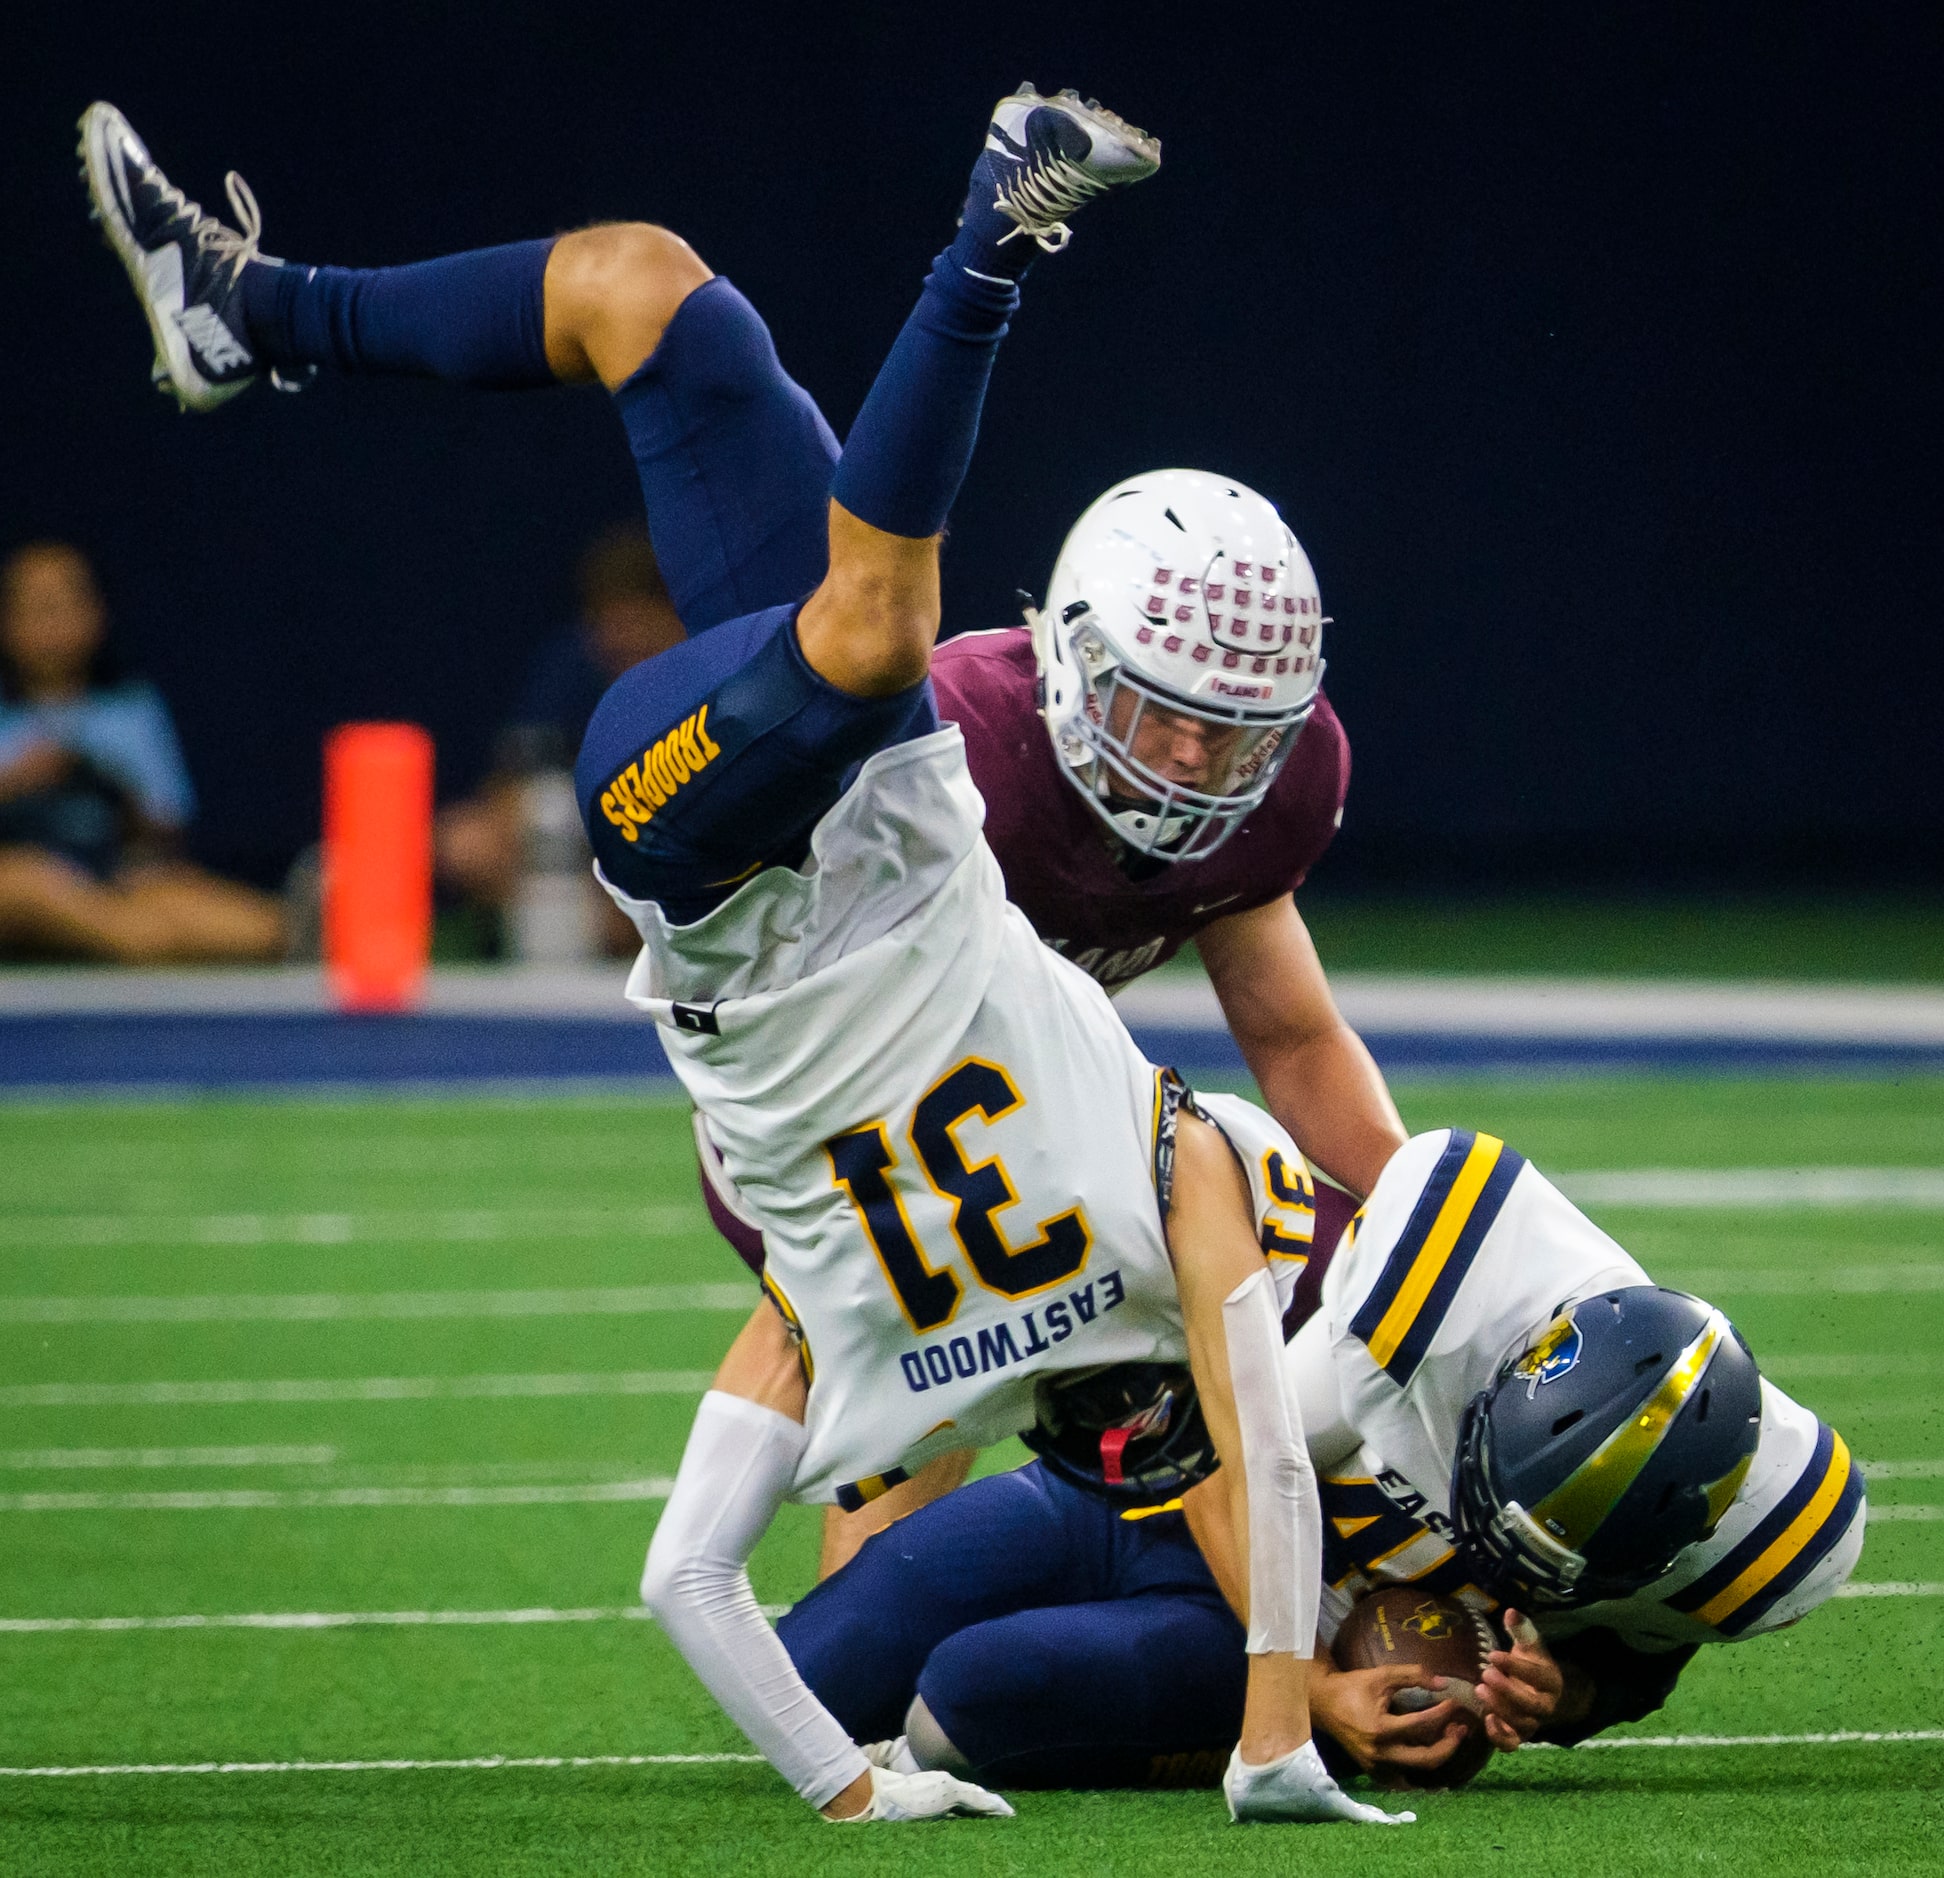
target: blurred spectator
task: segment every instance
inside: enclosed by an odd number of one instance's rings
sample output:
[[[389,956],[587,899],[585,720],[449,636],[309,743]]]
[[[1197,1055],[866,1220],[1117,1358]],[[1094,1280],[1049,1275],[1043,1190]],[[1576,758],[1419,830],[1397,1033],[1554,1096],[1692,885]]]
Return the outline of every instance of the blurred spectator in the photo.
[[[178,840],[195,812],[193,792],[166,706],[155,689],[120,672],[106,641],[107,614],[91,568],[77,548],[51,540],[19,547],[0,568],[0,953],[41,958],[81,958],[143,964],[272,960],[284,953],[284,916],[276,898],[218,878],[180,857]]]
[[[508,951],[535,957],[521,937],[537,929],[522,901],[533,880],[536,846],[558,842],[548,822],[548,806],[563,774],[570,771],[587,723],[606,688],[627,669],[681,641],[685,633],[661,577],[647,534],[637,524],[607,529],[583,553],[578,572],[580,621],[547,639],[532,657],[514,713],[496,741],[493,772],[477,794],[443,809],[437,827],[437,863],[441,887],[500,916]],[[632,953],[637,939],[595,886],[583,855],[576,890],[585,901],[585,923],[595,948]],[[577,812],[569,817],[569,838],[579,841]],[[550,956],[561,956],[572,947],[546,948]]]

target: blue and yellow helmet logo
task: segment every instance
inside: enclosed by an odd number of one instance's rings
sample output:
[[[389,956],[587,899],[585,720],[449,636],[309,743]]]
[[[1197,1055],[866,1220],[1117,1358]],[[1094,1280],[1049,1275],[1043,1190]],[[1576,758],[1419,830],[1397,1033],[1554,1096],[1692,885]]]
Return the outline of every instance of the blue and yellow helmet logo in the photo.
[[[1511,1374],[1527,1383],[1527,1398],[1531,1401],[1540,1385],[1559,1379],[1575,1367],[1581,1355],[1582,1339],[1578,1327],[1570,1316],[1560,1316],[1551,1324],[1536,1343],[1514,1363]]]

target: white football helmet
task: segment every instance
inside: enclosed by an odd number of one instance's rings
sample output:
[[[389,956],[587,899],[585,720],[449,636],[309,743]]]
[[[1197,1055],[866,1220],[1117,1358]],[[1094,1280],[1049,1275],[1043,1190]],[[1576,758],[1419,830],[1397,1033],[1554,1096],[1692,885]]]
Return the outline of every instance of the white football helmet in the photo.
[[[1324,668],[1320,647],[1323,617],[1314,573],[1301,546],[1268,500],[1239,484],[1201,471],[1170,469],[1132,478],[1108,490],[1078,519],[1058,555],[1043,610],[1028,613],[1038,665],[1041,709],[1063,771],[1120,839],[1142,854],[1173,862],[1212,854],[1264,798],[1314,707]],[[1172,739],[1176,766],[1199,769],[1192,784],[1160,768]]]

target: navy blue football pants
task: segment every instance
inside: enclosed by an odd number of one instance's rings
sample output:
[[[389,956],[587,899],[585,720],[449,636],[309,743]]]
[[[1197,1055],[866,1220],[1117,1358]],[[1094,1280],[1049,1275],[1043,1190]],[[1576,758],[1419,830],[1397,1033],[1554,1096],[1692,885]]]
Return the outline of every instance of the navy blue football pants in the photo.
[[[827,503],[839,446],[813,401],[784,373],[763,320],[728,281],[719,277],[694,290],[676,311],[655,353],[613,396],[634,453],[656,556],[690,639],[625,674],[607,693],[589,725],[576,768],[577,790],[596,856],[608,880],[634,898],[657,901],[677,925],[702,917],[760,865],[800,863],[811,831],[870,753],[937,727],[929,682],[888,698],[858,698],[831,686],[808,667],[795,641],[796,609],[822,578],[827,562]]]
[[[1012,1787],[1107,1787],[1213,1784],[1239,1735],[1246,1682],[1245,1632],[1222,1599],[1178,1511],[1134,1517],[1103,1497],[1071,1486],[1036,1463],[974,1483],[894,1523],[781,1619],[777,1631],[809,1687],[857,1741],[896,1737],[915,1695],[984,1781]]]

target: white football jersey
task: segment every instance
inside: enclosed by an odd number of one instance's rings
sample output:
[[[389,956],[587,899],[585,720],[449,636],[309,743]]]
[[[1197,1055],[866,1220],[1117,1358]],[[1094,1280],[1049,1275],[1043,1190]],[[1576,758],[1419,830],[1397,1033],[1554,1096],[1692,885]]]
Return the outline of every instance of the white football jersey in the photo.
[[[1641,1267],[1522,1158],[1493,1137],[1448,1129],[1415,1137],[1391,1160],[1325,1276],[1321,1309],[1287,1346],[1291,1371],[1312,1403],[1320,1371],[1332,1372],[1341,1419],[1335,1430],[1311,1424],[1325,1518],[1323,1619],[1326,1641],[1357,1597],[1385,1583],[1410,1583],[1487,1607],[1493,1602],[1471,1582],[1451,1544],[1450,1484],[1463,1410],[1509,1360],[1536,1346],[1563,1306],[1612,1289],[1653,1283]],[[1664,1578],[1623,1600],[1531,1614],[1548,1637],[1604,1626],[1641,1651],[1749,1637],[1795,1621],[1833,1594],[1854,1569],[1863,1543],[1865,1510],[1861,1473],[1838,1435],[1764,1379],[1759,1445],[1741,1489],[1711,1537],[1684,1550]]]
[[[656,905],[613,893],[645,940],[627,994],[654,1018],[743,1211],[765,1236],[765,1287],[800,1334],[810,1388],[796,1498],[861,1505],[943,1449],[987,1444],[1032,1424],[1038,1378],[1126,1361],[1185,1361],[1185,1339],[1157,1201],[1155,1153],[1163,1111],[1160,1074],[1142,1058],[1101,988],[1041,943],[1005,893],[956,727],[878,751],[815,829],[803,869],[766,868],[698,923],[672,928]],[[1278,1216],[1296,1238],[1301,1203],[1277,1201]]]

